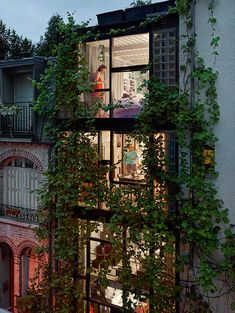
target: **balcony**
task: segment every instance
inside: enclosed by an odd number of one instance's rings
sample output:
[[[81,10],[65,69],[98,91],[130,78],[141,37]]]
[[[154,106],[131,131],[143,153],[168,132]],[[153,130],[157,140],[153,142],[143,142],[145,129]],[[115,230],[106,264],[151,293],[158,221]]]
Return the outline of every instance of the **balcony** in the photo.
[[[31,102],[21,102],[19,103],[15,103],[11,104],[5,103],[0,106],[0,129],[1,137],[12,137],[23,136],[27,137],[32,135],[32,106]]]
[[[0,217],[10,218],[11,219],[24,222],[31,223],[38,223],[38,217],[37,210],[33,209],[17,207],[4,204],[0,204]]]

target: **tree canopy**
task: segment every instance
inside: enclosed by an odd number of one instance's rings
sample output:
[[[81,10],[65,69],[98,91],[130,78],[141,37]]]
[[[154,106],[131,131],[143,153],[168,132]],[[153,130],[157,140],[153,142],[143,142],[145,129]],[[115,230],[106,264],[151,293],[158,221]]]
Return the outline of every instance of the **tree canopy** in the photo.
[[[31,40],[25,37],[18,35],[14,29],[8,28],[4,22],[0,19],[0,60],[8,59],[13,58],[13,59],[17,58],[28,57],[36,55],[47,57],[54,56],[56,55],[56,51],[55,47],[64,40],[63,39],[60,29],[64,23],[63,19],[60,15],[56,14],[50,18],[46,31],[42,37],[40,38],[39,42],[34,45]]]
[[[50,19],[45,33],[43,37],[42,35],[39,42],[36,46],[35,50],[35,54],[38,55],[47,57],[54,56],[56,55],[56,51],[55,47],[61,42],[63,41],[63,37],[61,31],[61,27],[64,23],[63,19],[60,15],[56,14],[50,18]]]
[[[0,59],[2,60],[11,58],[15,58],[28,57],[32,56],[34,52],[34,46],[31,40],[26,37],[21,36],[17,34],[15,30],[7,27],[1,19],[0,21]]]
[[[133,1],[130,5],[130,7],[136,7],[150,4],[153,2],[150,0],[144,0],[146,1],[142,0],[137,0]]]

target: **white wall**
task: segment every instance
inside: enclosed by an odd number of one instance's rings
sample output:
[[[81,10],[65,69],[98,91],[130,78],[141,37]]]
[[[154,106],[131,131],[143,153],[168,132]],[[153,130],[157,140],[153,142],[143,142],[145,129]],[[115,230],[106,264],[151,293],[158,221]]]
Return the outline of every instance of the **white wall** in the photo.
[[[219,140],[215,147],[216,153],[217,170],[219,171],[219,176],[216,182],[218,188],[219,196],[224,202],[224,206],[228,208],[231,220],[231,223],[235,224],[235,137],[235,99],[234,95],[235,87],[235,38],[234,34],[235,16],[235,1],[227,0],[219,0],[215,1],[216,5],[215,16],[217,19],[217,30],[216,35],[220,36],[220,40],[218,50],[219,54],[215,61],[211,54],[211,47],[209,46],[211,30],[207,22],[209,15],[207,8],[209,0],[198,0],[196,6],[196,14],[195,19],[197,39],[197,47],[201,55],[205,60],[207,66],[213,66],[219,72],[219,76],[217,84],[218,99],[221,115],[220,120],[215,129],[215,133]]]
[[[218,197],[223,200],[225,208],[229,208],[230,223],[235,225],[235,98],[234,94],[235,88],[235,34],[234,30],[235,22],[235,1],[231,0],[215,0],[215,16],[217,19],[217,31],[215,35],[221,36],[218,49],[219,55],[215,58],[211,55],[212,50],[210,46],[211,34],[211,27],[207,22],[209,17],[208,4],[210,0],[196,0],[195,18],[197,47],[199,55],[203,57],[207,66],[211,66],[220,73],[217,83],[218,100],[221,114],[219,123],[215,126],[215,133],[219,140],[215,147],[216,162],[217,162],[216,170],[219,172],[219,176],[215,181],[218,192]],[[225,296],[211,303],[212,312],[225,313],[229,313],[231,297]],[[179,60],[183,60],[182,53]],[[184,30],[181,23],[181,31]]]

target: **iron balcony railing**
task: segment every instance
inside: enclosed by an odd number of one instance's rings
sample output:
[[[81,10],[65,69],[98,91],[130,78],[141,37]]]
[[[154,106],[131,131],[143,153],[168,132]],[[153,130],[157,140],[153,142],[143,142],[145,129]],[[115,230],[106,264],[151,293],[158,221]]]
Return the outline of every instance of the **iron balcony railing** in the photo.
[[[18,207],[13,206],[5,204],[0,204],[0,217],[3,217],[12,219],[25,222],[32,223],[38,223],[38,215],[37,210],[33,209]]]
[[[5,103],[0,106],[0,130],[2,134],[8,134],[13,137],[14,135],[18,134],[31,135],[32,133],[32,106],[31,102],[17,102],[15,103]]]

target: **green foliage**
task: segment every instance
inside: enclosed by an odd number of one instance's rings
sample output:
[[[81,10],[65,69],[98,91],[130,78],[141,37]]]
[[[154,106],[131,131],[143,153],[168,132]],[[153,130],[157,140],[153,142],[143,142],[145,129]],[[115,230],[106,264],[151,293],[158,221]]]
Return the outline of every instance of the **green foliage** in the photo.
[[[0,20],[0,59],[2,60],[6,58],[8,54],[9,48],[8,36],[10,35],[10,30],[6,28],[6,25],[2,22],[4,21]]]
[[[137,0],[133,1],[130,5],[130,7],[137,7],[145,5],[151,4],[152,1],[150,0],[145,0],[147,1],[141,0]]]
[[[35,54],[41,56],[47,57],[51,57],[56,55],[56,46],[63,42],[63,35],[61,31],[61,29],[64,23],[63,19],[60,15],[56,14],[50,18],[50,19],[48,23],[47,29],[44,35],[40,39],[39,43],[36,45],[35,50]]]
[[[28,39],[18,35],[15,30],[12,30],[6,27],[6,25],[0,19],[0,60],[6,59],[9,58],[14,58],[29,57],[33,55],[34,50],[34,46],[31,40]]]

